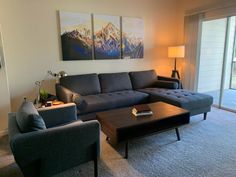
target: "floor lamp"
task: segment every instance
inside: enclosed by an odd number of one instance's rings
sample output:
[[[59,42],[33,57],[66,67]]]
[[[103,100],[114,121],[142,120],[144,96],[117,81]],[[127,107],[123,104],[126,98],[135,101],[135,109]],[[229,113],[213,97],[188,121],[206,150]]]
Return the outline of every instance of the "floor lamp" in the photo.
[[[176,62],[177,58],[183,58],[185,53],[185,47],[182,45],[178,46],[174,46],[168,47],[168,56],[169,58],[173,58],[175,59],[174,68],[172,71],[171,77],[180,79],[180,76],[178,71],[176,67]]]

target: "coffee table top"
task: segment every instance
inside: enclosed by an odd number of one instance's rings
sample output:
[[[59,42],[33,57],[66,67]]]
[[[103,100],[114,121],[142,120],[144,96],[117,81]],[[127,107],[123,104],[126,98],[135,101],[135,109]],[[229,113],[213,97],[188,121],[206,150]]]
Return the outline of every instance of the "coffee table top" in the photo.
[[[158,102],[154,103],[148,104],[154,114],[146,116],[141,116],[137,117],[132,114],[132,111],[133,107],[121,108],[97,113],[97,119],[103,124],[107,124],[105,125],[114,128],[112,129],[117,129],[130,127],[143,124],[148,123],[154,122],[169,118],[174,117],[178,115],[188,114],[189,112],[190,111],[162,102]]]

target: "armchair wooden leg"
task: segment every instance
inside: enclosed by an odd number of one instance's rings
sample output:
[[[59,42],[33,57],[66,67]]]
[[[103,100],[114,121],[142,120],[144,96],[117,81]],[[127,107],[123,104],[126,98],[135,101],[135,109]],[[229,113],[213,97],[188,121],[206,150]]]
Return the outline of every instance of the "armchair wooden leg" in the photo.
[[[204,113],[204,119],[205,121],[207,117],[207,113]]]
[[[125,146],[125,159],[128,159],[128,155],[129,143],[127,139]]]
[[[98,161],[97,156],[94,160],[94,177],[98,177]]]
[[[94,177],[98,177],[98,150],[97,152],[98,145],[99,144],[95,143],[94,148],[95,152],[94,150]]]

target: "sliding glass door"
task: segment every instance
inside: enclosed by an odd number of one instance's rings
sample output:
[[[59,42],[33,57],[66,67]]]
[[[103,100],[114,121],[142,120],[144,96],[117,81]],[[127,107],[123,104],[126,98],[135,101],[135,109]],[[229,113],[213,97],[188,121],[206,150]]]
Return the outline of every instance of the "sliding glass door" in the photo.
[[[231,82],[231,86],[230,84],[231,87],[229,88],[234,89],[236,89],[236,56],[234,56],[234,59],[232,63],[232,67]]]
[[[222,70],[224,55],[224,49],[226,33],[227,19],[223,18],[224,19],[220,19],[208,21],[203,22],[202,27],[201,45],[200,50],[199,76],[198,77],[198,92],[206,93],[212,95],[214,98],[214,104],[219,105],[220,92],[221,86]]]
[[[234,36],[234,47],[233,56],[231,74],[230,87],[231,89],[235,89],[236,91],[236,45],[235,44],[236,40],[236,36]]]
[[[236,110],[236,82],[235,49],[235,17],[227,17],[229,18],[224,18],[207,21],[204,21],[202,25],[202,30],[200,52],[199,64],[198,85],[197,90],[200,92],[209,94],[214,97],[214,105],[218,106],[218,107],[227,109]]]
[[[236,83],[235,79],[234,58],[235,52],[234,54],[235,48],[235,25],[236,19],[235,17],[236,16],[228,18],[227,38],[226,39],[227,41],[225,45],[225,62],[223,79],[222,86],[222,100],[220,106],[220,107],[236,110],[236,90],[232,88],[232,83]]]

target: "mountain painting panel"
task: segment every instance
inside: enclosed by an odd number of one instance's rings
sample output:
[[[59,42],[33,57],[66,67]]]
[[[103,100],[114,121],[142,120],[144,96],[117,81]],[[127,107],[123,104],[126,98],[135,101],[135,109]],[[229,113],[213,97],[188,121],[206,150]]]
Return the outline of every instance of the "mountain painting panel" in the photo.
[[[143,19],[139,18],[126,17],[122,17],[122,58],[125,59],[130,59],[143,58],[144,56],[144,24]]]
[[[120,17],[118,16],[103,15],[99,15],[95,14],[94,17],[94,53],[95,59],[120,59],[121,57],[121,41],[120,22]]]
[[[69,12],[59,11],[60,17],[61,39],[62,54],[63,60],[91,60],[92,58],[92,47],[93,43],[92,38],[92,27],[91,16],[90,14]]]

